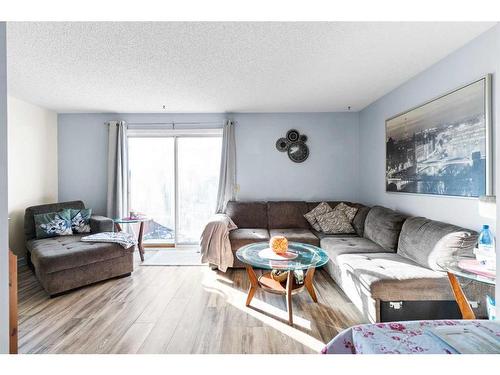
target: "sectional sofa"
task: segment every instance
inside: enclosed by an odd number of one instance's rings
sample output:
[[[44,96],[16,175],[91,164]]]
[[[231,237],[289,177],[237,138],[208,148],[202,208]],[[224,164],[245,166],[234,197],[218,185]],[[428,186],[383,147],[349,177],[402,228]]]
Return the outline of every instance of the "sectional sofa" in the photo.
[[[328,273],[360,311],[367,320],[373,322],[420,319],[460,318],[460,314],[446,276],[440,269],[436,262],[438,258],[456,252],[471,252],[477,240],[477,232],[421,217],[410,217],[381,206],[370,207],[350,202],[344,202],[359,209],[352,222],[356,233],[351,235],[328,235],[315,231],[303,216],[321,202],[280,201],[276,202],[248,202],[230,201],[227,206],[225,212],[239,228],[230,232],[229,237],[232,251],[236,252],[240,247],[250,243],[269,240],[272,235],[283,235],[291,241],[302,242],[319,246],[327,252],[330,259],[325,268]],[[244,267],[235,257],[234,267]],[[341,202],[328,202],[332,209]]]

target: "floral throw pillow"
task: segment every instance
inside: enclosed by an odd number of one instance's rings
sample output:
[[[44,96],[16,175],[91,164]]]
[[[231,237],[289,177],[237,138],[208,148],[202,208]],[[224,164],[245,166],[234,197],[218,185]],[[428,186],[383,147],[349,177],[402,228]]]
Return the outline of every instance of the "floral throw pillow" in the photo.
[[[326,203],[327,202],[322,202],[318,205],[312,210],[304,215],[305,218],[316,231],[321,231],[321,228],[317,220],[317,217],[322,215],[328,212],[331,212],[332,210],[331,206]]]
[[[317,217],[317,220],[321,228],[321,231],[327,234],[347,234],[356,233],[351,223],[357,211],[357,209],[349,206],[343,203],[340,203],[331,211]]]
[[[71,222],[71,226],[73,233],[90,233],[91,230],[90,225],[91,209],[70,209]]]
[[[39,239],[54,237],[59,236],[72,235],[70,211],[66,209],[58,212],[34,215],[35,226],[36,234],[36,238]]]

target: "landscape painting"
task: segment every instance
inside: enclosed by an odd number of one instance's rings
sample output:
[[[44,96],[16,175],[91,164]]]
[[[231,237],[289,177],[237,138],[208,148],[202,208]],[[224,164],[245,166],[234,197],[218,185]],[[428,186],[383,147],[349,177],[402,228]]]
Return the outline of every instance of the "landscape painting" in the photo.
[[[468,197],[476,197],[487,194],[488,174],[490,159],[488,143],[490,135],[489,126],[489,96],[487,92],[489,88],[488,76],[477,81],[386,121],[386,192],[397,192]]]

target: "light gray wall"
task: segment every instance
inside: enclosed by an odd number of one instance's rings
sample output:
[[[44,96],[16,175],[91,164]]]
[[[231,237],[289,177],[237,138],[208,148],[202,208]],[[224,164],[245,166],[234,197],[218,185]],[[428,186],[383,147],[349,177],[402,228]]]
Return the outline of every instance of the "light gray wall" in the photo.
[[[282,199],[293,200],[333,200],[338,199],[356,201],[358,197],[358,172],[356,167],[358,163],[358,113],[273,113],[257,114],[235,114],[237,147],[237,179],[240,186],[239,200],[278,200]],[[310,157],[304,163],[293,163],[285,153],[278,152],[275,147],[276,139],[282,138],[291,127],[308,136],[307,144],[310,150]]]
[[[358,115],[353,113],[270,113],[268,114],[58,114],[59,194],[59,201],[81,199],[98,214],[105,214],[107,181],[107,128],[104,123],[111,120],[122,120],[132,123],[179,122],[206,122],[205,127],[220,127],[224,118],[230,118],[236,121],[237,177],[240,188],[239,199],[289,199],[293,200],[310,199],[334,199],[357,200],[357,175],[356,170],[358,150]],[[295,128],[309,136],[310,156],[307,161],[301,164],[292,163],[284,153],[277,152],[274,142],[291,128]]]
[[[224,118],[224,114],[121,114],[105,113],[101,114],[58,114],[58,171],[59,175],[58,196],[59,201],[80,199],[97,214],[106,214],[108,129],[104,122],[115,120],[126,121],[130,123],[188,122],[211,122],[203,125],[209,127],[220,126]]]
[[[385,192],[384,172],[385,168],[385,120],[390,117],[489,73],[493,73],[493,102],[497,101],[498,83],[497,75],[500,52],[500,34],[498,26],[488,31],[396,89],[375,102],[360,112],[360,198],[366,204],[379,204],[414,215],[426,216],[430,218],[460,225],[473,229],[479,229],[482,223],[488,223],[486,219],[480,218],[478,214],[477,199],[442,197],[389,193]],[[495,133],[498,128],[497,113],[494,109],[493,117]],[[489,222],[494,226],[494,220]]]
[[[8,353],[9,323],[8,273],[9,269],[8,264],[8,222],[7,218],[8,206],[8,186],[7,182],[8,176],[8,148],[7,125],[7,83],[6,60],[6,22],[0,22],[0,353]]]

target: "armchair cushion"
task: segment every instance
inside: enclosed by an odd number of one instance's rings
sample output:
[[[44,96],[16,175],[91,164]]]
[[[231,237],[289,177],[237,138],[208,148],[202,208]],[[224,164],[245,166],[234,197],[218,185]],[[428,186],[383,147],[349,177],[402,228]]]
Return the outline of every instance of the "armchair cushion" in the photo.
[[[98,216],[94,215],[90,217],[90,229],[91,233],[113,232],[113,226],[114,224],[112,219],[102,216]]]
[[[81,241],[81,235],[55,237],[28,241],[27,246],[31,253],[31,259],[38,275],[71,269],[124,256],[125,254],[134,252],[134,248],[125,249],[117,243],[90,243]]]

